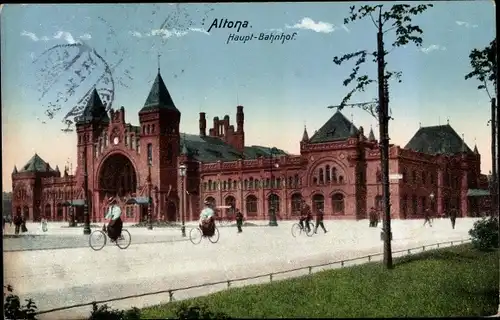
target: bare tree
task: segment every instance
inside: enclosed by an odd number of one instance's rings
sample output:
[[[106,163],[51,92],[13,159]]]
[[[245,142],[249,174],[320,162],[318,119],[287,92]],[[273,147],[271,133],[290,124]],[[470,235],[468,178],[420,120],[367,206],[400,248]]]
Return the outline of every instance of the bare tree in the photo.
[[[499,193],[498,186],[498,169],[497,156],[500,152],[498,148],[500,140],[500,131],[497,129],[500,122],[500,115],[497,109],[496,97],[498,96],[497,85],[497,47],[495,38],[488,46],[481,50],[473,49],[469,55],[472,71],[465,75],[465,79],[475,79],[479,81],[478,90],[484,90],[487,94],[491,102],[491,118],[489,121],[491,128],[491,145],[492,167],[490,187],[492,198],[492,208],[491,212],[492,216],[498,214],[498,197]],[[491,88],[493,92],[489,92]]]
[[[360,20],[370,19],[377,31],[377,50],[370,53],[367,49],[345,54],[340,57],[334,57],[333,62],[338,65],[355,58],[357,59],[351,74],[342,82],[345,87],[354,82],[354,86],[342,100],[337,109],[342,110],[355,93],[365,91],[369,85],[376,82],[378,86],[378,103],[373,104],[369,107],[361,107],[379,120],[379,127],[383,192],[384,222],[383,226],[384,250],[384,264],[389,269],[393,268],[391,248],[390,205],[389,172],[389,148],[388,125],[390,117],[388,104],[389,100],[388,83],[391,78],[401,82],[402,71],[386,71],[387,64],[384,58],[398,47],[412,43],[420,47],[423,41],[422,37],[423,31],[419,26],[412,24],[412,18],[422,13],[433,4],[424,4],[413,6],[405,4],[398,4],[385,9],[384,5],[362,5],[356,11],[356,6],[351,6],[349,16],[343,20],[345,25]],[[373,57],[373,61],[378,64],[377,81],[366,74],[360,74],[360,66],[365,63],[368,56]],[[392,31],[395,37],[391,51],[386,51],[384,47],[384,35]]]

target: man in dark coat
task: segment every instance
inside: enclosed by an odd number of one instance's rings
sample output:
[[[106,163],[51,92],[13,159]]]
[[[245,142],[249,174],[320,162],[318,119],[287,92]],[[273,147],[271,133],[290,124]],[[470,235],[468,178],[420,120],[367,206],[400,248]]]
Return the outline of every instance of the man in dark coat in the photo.
[[[428,207],[424,212],[424,217],[425,221],[424,222],[424,226],[428,223],[431,228],[432,226],[431,219],[431,215],[430,210]]]
[[[327,231],[325,227],[323,222],[324,218],[324,212],[322,209],[318,209],[317,211],[316,218],[316,225],[314,231],[314,233],[317,233],[317,230],[320,225],[323,230],[325,234]]]
[[[375,227],[377,226],[378,218],[376,209],[373,207],[370,208],[369,217],[369,227]]]
[[[22,218],[20,214],[18,214],[14,217],[15,233],[17,235],[19,234],[22,222]]]
[[[239,209],[236,209],[236,214],[235,214],[237,229],[238,229],[238,233],[241,233],[242,231],[243,217],[244,219],[243,215]]]
[[[301,216],[299,222],[299,224],[304,231],[304,226],[308,232],[309,230],[310,232],[310,225],[309,223],[312,219],[312,215],[310,206],[303,200],[302,201]],[[304,225],[305,222],[305,227]]]
[[[455,229],[455,225],[457,216],[458,214],[456,209],[454,207],[450,212],[450,219],[452,226],[453,229]]]

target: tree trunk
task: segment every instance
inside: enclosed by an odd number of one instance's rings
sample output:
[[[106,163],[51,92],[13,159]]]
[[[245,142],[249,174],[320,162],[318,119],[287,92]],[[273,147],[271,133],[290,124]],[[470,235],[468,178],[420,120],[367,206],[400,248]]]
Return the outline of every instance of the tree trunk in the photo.
[[[497,168],[497,146],[498,134],[499,130],[497,130],[498,122],[498,114],[496,111],[496,99],[492,97],[491,102],[491,149],[492,161],[491,184],[490,188],[491,196],[491,216],[497,215],[498,211],[498,196],[497,187],[498,183]]]
[[[378,95],[379,105],[378,116],[379,124],[380,146],[382,177],[382,182],[383,188],[382,192],[383,196],[383,208],[384,212],[383,229],[384,251],[384,264],[387,269],[392,269],[393,265],[392,261],[390,211],[390,199],[389,176],[389,148],[388,125],[389,118],[388,115],[388,108],[387,93],[385,89],[384,72],[385,63],[384,54],[383,34],[380,26],[377,36],[378,78]]]

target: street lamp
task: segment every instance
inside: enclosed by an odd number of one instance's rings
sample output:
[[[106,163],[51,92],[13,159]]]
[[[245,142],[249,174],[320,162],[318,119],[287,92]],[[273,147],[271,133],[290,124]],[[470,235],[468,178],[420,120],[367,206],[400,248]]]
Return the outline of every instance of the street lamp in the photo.
[[[273,157],[273,155],[277,154],[278,150],[274,147],[270,151],[271,161],[270,173],[271,179],[271,191],[270,195],[271,199],[270,215],[269,226],[278,226],[276,214],[276,198],[273,192],[273,188],[275,179],[273,179],[273,168],[279,169],[279,164],[274,162]]]
[[[89,199],[88,198],[88,177],[87,156],[87,147],[88,137],[86,134],[84,137],[84,148],[83,152],[84,152],[83,158],[84,164],[84,203],[83,207],[84,221],[84,227],[83,231],[84,235],[90,235],[91,232],[90,225],[89,211],[88,204]]]
[[[184,210],[185,212],[184,203],[184,196],[185,190],[184,180],[186,176],[186,166],[182,163],[179,167],[179,175],[181,178],[181,224],[181,229],[182,237],[186,237],[185,226],[185,217]]]
[[[147,212],[148,216],[148,225],[147,229],[150,230],[154,229],[153,228],[152,221],[152,183],[151,172],[152,162],[151,155],[149,155],[148,158],[148,176],[147,180],[148,186],[148,208]]]

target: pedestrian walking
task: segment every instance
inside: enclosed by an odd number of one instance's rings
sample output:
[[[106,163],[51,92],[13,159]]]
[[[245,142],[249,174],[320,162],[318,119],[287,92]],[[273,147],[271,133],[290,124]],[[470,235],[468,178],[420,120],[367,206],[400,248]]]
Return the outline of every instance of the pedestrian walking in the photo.
[[[47,219],[44,217],[42,217],[41,222],[42,230],[43,232],[47,232],[48,228],[47,223]]]
[[[315,235],[316,234],[319,226],[323,229],[324,233],[327,233],[327,231],[325,227],[323,222],[324,218],[324,212],[322,209],[318,209],[316,215],[316,225],[314,231]]]
[[[450,213],[450,219],[452,227],[452,229],[455,229],[455,225],[457,216],[457,211],[456,209],[452,209]]]
[[[26,226],[26,219],[23,215],[22,217],[21,224],[21,232],[24,233],[28,232],[28,230]]]
[[[424,218],[425,220],[423,226],[427,225],[425,224],[428,223],[429,223],[429,226],[432,227],[431,217],[430,213],[430,209],[426,209],[424,212]]]
[[[238,233],[240,233],[242,232],[242,228],[243,220],[244,219],[243,215],[239,209],[236,209],[236,213],[235,218],[236,218],[236,222]]]
[[[14,218],[14,222],[13,220],[15,227],[15,234],[17,235],[19,234],[22,223],[22,218],[20,214],[17,214]]]
[[[369,227],[376,227],[378,218],[378,215],[376,209],[373,207],[370,208],[369,217]]]

